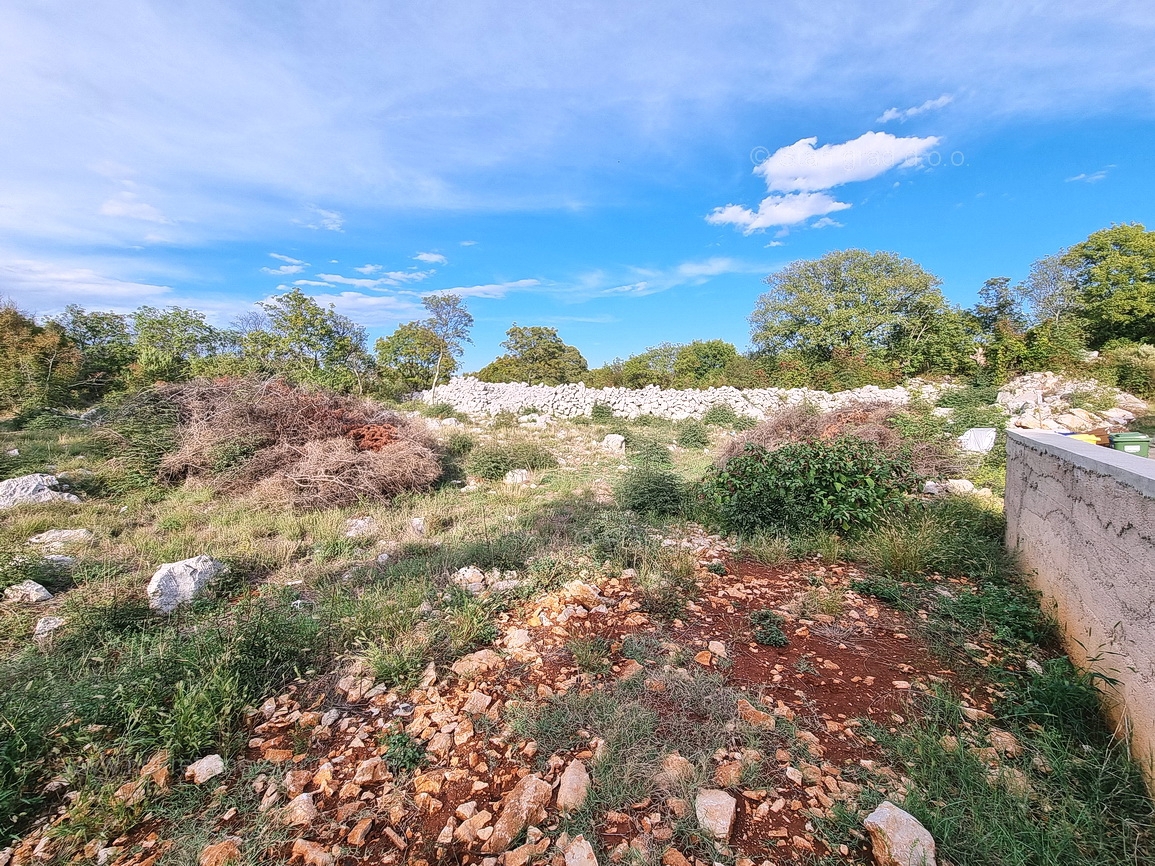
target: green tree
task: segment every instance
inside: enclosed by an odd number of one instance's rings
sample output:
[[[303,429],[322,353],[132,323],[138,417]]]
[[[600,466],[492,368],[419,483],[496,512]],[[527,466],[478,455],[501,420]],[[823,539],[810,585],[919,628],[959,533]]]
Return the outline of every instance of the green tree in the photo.
[[[520,327],[515,323],[507,332],[507,340],[501,344],[508,352],[492,362],[476,374],[481,381],[496,382],[520,381],[553,385],[579,382],[588,371],[587,362],[575,347],[565,344],[558,335],[556,329],[538,326]]]
[[[453,366],[445,371],[448,377],[456,367],[455,359],[461,356],[464,342],[471,342],[470,331],[474,323],[473,317],[464,306],[462,297],[451,293],[425,296],[422,302],[430,316],[419,324],[433,334],[440,343],[431,385],[431,391],[435,391],[441,372],[447,359]]]
[[[669,387],[673,384],[678,353],[683,346],[667,342],[663,342],[627,359],[621,366],[622,386],[630,388],[642,388],[652,384],[662,387]]]
[[[1155,232],[1148,232],[1141,223],[1115,225],[1093,233],[1085,241],[1070,248],[1063,257],[1063,263],[1071,268],[1079,297],[1079,312],[1092,348],[1098,349],[1109,341],[1118,339],[1150,343],[1155,342]]]
[[[674,377],[676,385],[693,388],[722,384],[726,369],[737,362],[739,355],[733,344],[717,339],[706,341],[694,341],[679,348],[674,361]]]
[[[61,326],[53,321],[41,326],[10,302],[0,300],[0,411],[18,411],[41,407],[56,407],[69,405],[73,398],[72,388],[81,369],[81,352],[68,338]]]
[[[1028,323],[1033,326],[1046,321],[1058,322],[1076,312],[1078,304],[1076,279],[1073,270],[1066,262],[1067,249],[1042,258],[1032,264],[1029,275],[1020,288],[1025,301]]]
[[[457,366],[453,353],[447,349],[445,342],[435,333],[421,322],[416,321],[401,325],[388,337],[379,338],[375,344],[378,367],[383,378],[394,384],[399,395],[420,390],[431,384],[440,369],[448,376],[452,375]]]
[[[364,328],[336,311],[331,304],[326,309],[298,288],[259,304],[264,313],[264,322],[250,321],[248,330],[239,337],[241,356],[268,372],[284,375],[294,382],[320,385],[338,390],[362,393],[376,368],[367,348],[367,335]]]
[[[808,366],[861,359],[873,364],[878,358],[908,373],[932,372],[928,364],[939,363],[949,354],[950,367],[958,366],[959,341],[963,336],[956,314],[939,291],[940,280],[913,261],[893,253],[847,250],[829,252],[820,259],[795,262],[765,279],[770,289],[760,297],[750,318],[753,345],[760,354],[772,358],[780,356],[796,358]]]
[[[208,323],[202,312],[173,306],[161,309],[143,305],[132,314],[135,358],[131,378],[135,384],[150,384],[156,381],[183,381],[191,375],[193,362],[219,352],[226,339],[223,333]]]
[[[61,315],[53,320],[62,328],[66,337],[80,353],[81,364],[73,388],[80,403],[87,404],[97,401],[106,394],[124,387],[136,353],[128,317],[117,313],[96,311],[88,312],[78,305],[70,303]]]

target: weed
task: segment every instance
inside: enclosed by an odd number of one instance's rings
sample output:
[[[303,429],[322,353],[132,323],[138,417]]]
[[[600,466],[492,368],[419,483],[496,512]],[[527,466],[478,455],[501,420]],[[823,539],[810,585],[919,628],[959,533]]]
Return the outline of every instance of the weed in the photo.
[[[603,403],[595,403],[592,408],[589,417],[594,423],[611,423],[614,418],[613,408],[609,404]]]
[[[844,607],[842,599],[836,594],[820,589],[806,591],[799,599],[800,611],[802,616],[809,619],[818,614],[838,617],[843,611]]]
[[[640,467],[646,468],[672,465],[672,457],[668,448],[659,440],[646,436],[633,436],[627,444],[627,457],[630,462]]]
[[[785,621],[782,616],[769,609],[764,609],[759,611],[752,612],[749,616],[755,639],[759,644],[776,647],[786,647],[788,639],[783,629]]]
[[[677,473],[649,467],[637,467],[630,470],[616,486],[615,495],[620,508],[634,511],[640,514],[651,514],[661,516],[669,516],[681,513],[686,505],[685,486]]]
[[[884,577],[873,577],[869,576],[864,578],[851,580],[851,588],[860,595],[872,596],[892,606],[899,606],[903,600],[903,585],[892,578]]]
[[[788,539],[778,535],[766,533],[759,533],[740,542],[739,557],[770,566],[779,565],[788,561],[791,556],[790,543]]]
[[[596,675],[608,672],[610,668],[609,656],[610,648],[608,641],[601,637],[592,637],[588,638],[575,638],[567,643],[566,648],[573,657],[575,663],[582,672]]]
[[[495,429],[509,429],[517,427],[517,414],[504,410],[495,414],[492,419],[492,427]]]
[[[739,417],[735,410],[727,404],[721,403],[716,403],[707,410],[702,417],[702,422],[707,425],[723,427],[732,427]]]
[[[608,509],[594,514],[580,536],[590,544],[596,561],[616,561],[627,567],[637,567],[655,546],[645,529],[633,512]]]
[[[405,772],[413,772],[425,762],[425,748],[423,743],[411,737],[403,731],[398,731],[388,736],[385,740],[386,749],[383,760],[393,773]]]
[[[681,447],[689,449],[698,449],[707,447],[710,443],[710,436],[708,428],[703,422],[695,419],[688,419],[677,425],[676,443]]]
[[[473,438],[470,434],[458,431],[454,431],[449,434],[441,444],[447,457],[459,460],[467,456],[474,447],[475,443]]]
[[[723,562],[713,562],[706,566],[707,571],[718,576],[724,576],[728,574],[728,570],[726,566]]]
[[[526,440],[522,441],[488,444],[474,448],[470,454],[466,463],[467,470],[470,475],[489,480],[501,480],[509,471],[517,469],[538,470],[557,466],[557,460],[550,451],[538,443]]]

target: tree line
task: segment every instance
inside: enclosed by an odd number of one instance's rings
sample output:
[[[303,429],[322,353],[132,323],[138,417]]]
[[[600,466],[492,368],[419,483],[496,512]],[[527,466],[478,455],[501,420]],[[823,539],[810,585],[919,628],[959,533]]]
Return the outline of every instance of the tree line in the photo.
[[[896,383],[909,376],[962,376],[994,385],[1029,370],[1070,370],[1086,365],[1089,350],[1102,353],[1098,372],[1113,375],[1121,387],[1155,397],[1155,234],[1138,223],[1115,225],[1093,233],[1084,241],[1034,263],[1025,281],[994,276],[981,287],[977,303],[966,309],[946,301],[938,278],[913,261],[893,253],[851,249],[793,263],[770,275],[750,317],[752,350],[743,353],[723,339],[662,344],[595,369],[551,327],[511,325],[501,355],[475,374],[485,382],[584,383],[592,387],[811,387],[831,390]],[[89,311],[72,304],[60,315],[40,323],[8,301],[0,306],[0,411],[22,413],[46,407],[81,408],[112,394],[167,381],[242,375],[282,376],[294,382],[395,399],[430,388],[456,373],[474,321],[460,297],[442,292],[423,298],[425,317],[403,324],[371,347],[364,327],[295,289],[265,302],[224,329],[211,325],[201,311],[144,306],[129,314]]]

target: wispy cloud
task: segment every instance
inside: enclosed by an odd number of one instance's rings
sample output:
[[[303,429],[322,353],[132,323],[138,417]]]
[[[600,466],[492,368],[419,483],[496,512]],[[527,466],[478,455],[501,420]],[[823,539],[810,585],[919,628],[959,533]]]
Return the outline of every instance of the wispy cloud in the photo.
[[[409,270],[407,271],[391,271],[383,273],[378,276],[369,276],[362,278],[349,277],[339,274],[325,273],[317,274],[318,279],[329,285],[349,285],[364,288],[379,288],[399,286],[407,283],[420,282],[429,278],[434,274],[435,270]],[[355,268],[356,271],[372,275],[380,272],[380,266],[365,266],[365,268]],[[298,280],[297,284],[305,284],[305,280]]]
[[[315,206],[311,208],[312,216],[305,220],[294,220],[308,229],[342,232],[345,221],[343,215],[337,211],[324,209]]]
[[[531,278],[495,283],[456,287],[436,290],[428,294],[453,294],[466,298],[501,298],[512,292],[533,290],[544,286],[541,280]]]
[[[716,225],[733,224],[746,234],[776,226],[788,226],[850,208],[850,204],[839,201],[825,191],[848,183],[869,180],[897,167],[911,167],[917,164],[920,157],[937,145],[940,139],[936,137],[899,137],[883,132],[868,132],[855,139],[839,144],[828,144],[816,147],[817,137],[805,138],[777,150],[753,168],[754,174],[763,177],[770,193],[754,211],[736,203],[717,208],[707,216],[707,221]],[[822,225],[834,225],[831,220]]]
[[[1101,169],[1088,173],[1081,173],[1071,177],[1066,178],[1065,182],[1073,182],[1096,183],[1104,179],[1108,176],[1109,170],[1115,167],[1114,165],[1109,165]]]
[[[123,191],[117,195],[104,201],[99,209],[99,213],[104,216],[121,217],[163,224],[171,224],[172,220],[165,216],[159,209],[152,205],[140,200],[137,194],[129,191]]]
[[[285,276],[300,273],[308,266],[308,263],[285,255],[270,252],[269,256],[282,261],[286,263],[276,268],[262,267],[261,271],[266,274],[278,276]]]
[[[412,257],[418,261],[429,264],[437,264],[444,265],[448,262],[447,258],[443,255],[431,252],[420,252]]]
[[[904,109],[899,109],[894,107],[887,109],[875,122],[886,123],[895,120],[903,121],[930,111],[938,110],[953,102],[954,98],[951,94],[945,94],[939,97],[927,100],[920,105]]]

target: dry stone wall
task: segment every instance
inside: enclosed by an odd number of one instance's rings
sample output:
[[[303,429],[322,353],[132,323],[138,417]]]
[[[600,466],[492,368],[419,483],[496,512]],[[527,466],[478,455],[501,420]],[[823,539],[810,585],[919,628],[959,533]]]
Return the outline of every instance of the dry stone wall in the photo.
[[[445,403],[470,416],[492,416],[504,411],[519,414],[534,411],[560,418],[589,416],[597,403],[610,406],[615,416],[629,418],[651,415],[672,420],[701,417],[712,407],[719,404],[727,405],[740,415],[761,419],[785,407],[807,403],[825,411],[857,402],[872,402],[902,405],[914,398],[935,399],[941,386],[915,381],[892,388],[867,387],[835,393],[805,389],[744,389],[721,387],[698,390],[662,389],[656,386],[639,389],[615,388],[589,388],[582,384],[552,386],[521,383],[486,383],[471,377],[453,379],[433,392],[421,392],[416,397],[429,403]]]
[[[1155,795],[1155,460],[1137,457],[1051,433],[1009,431],[1005,503],[1008,548],[1016,552],[1032,583],[1059,621],[1066,650],[1077,665],[1105,675],[1097,684],[1104,691],[1110,716],[1131,741],[1133,752],[1146,772],[1149,787]]]

